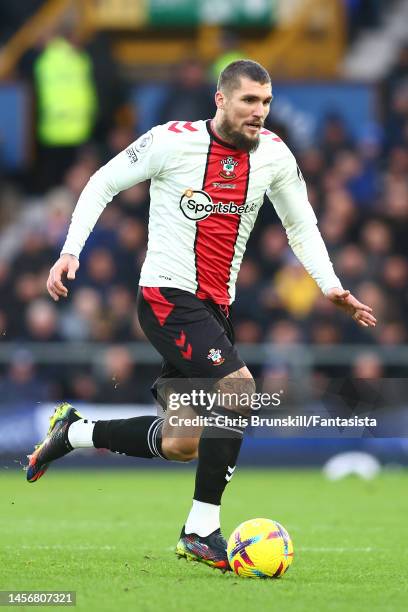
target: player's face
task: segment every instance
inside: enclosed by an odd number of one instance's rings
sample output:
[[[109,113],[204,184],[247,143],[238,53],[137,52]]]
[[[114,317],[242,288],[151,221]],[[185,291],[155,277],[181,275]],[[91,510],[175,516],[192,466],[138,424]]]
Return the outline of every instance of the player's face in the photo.
[[[252,151],[256,149],[259,143],[259,135],[269,111],[272,96],[270,83],[261,84],[248,78],[241,77],[240,87],[233,90],[227,94],[216,93],[222,96],[217,100],[217,106],[221,112],[219,127],[224,136],[238,148],[248,151]]]

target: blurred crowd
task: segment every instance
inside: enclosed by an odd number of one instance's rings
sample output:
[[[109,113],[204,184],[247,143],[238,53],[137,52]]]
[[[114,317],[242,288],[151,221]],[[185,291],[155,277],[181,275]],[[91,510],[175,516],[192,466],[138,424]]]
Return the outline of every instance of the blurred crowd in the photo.
[[[138,133],[137,116],[116,112],[127,103],[122,96],[117,105],[103,112],[103,130],[96,120],[91,137],[70,147],[66,165],[53,167],[49,160],[66,146],[48,146],[47,156],[38,156],[30,169],[17,177],[3,176],[0,191],[0,332],[4,341],[33,342],[60,342],[62,352],[66,342],[85,341],[111,344],[97,373],[90,367],[38,366],[24,347],[11,356],[9,366],[3,368],[0,383],[1,400],[37,397],[39,401],[63,396],[91,401],[150,401],[148,382],[157,368],[134,363],[125,343],[145,340],[136,315],[135,302],[141,265],[145,255],[149,206],[149,186],[146,182],[121,193],[104,211],[81,256],[81,265],[68,299],[55,304],[46,294],[46,279],[64,241],[73,208],[88,179],[99,166],[128,145]],[[354,365],[354,375],[377,376],[393,374],[375,356],[375,345],[396,346],[407,342],[408,306],[408,46],[402,49],[397,64],[378,90],[380,121],[355,140],[340,114],[327,114],[314,148],[295,152],[308,187],[309,198],[318,218],[320,229],[342,284],[373,309],[380,324],[373,330],[365,331],[331,305],[295,259],[272,205],[266,200],[251,238],[237,283],[237,298],[232,310],[238,343],[272,342],[277,347],[301,343],[323,345],[358,343],[372,346],[374,351]],[[155,111],[155,123],[176,119],[195,120],[213,115],[212,85],[207,82],[206,71],[196,60],[186,60]],[[281,125],[275,124],[272,111],[266,126],[288,139]],[[262,372],[277,371],[287,366],[272,361]],[[146,384],[135,384],[135,377]]]
[[[396,0],[343,0],[343,3],[346,9],[348,38],[352,41],[357,35],[360,30],[374,29],[379,27],[381,24],[385,13]]]

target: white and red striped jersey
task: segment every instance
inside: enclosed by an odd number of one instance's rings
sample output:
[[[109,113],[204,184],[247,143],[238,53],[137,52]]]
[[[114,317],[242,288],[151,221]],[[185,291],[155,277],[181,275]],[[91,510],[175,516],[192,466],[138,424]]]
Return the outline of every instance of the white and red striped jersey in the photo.
[[[148,243],[146,258],[141,271],[140,285],[148,287],[175,287],[195,294],[200,298],[227,305],[234,301],[236,280],[249,236],[266,193],[274,206],[286,230],[289,243],[296,255],[324,292],[333,287],[341,287],[316,224],[316,218],[307,197],[306,187],[293,155],[280,138],[267,130],[262,130],[258,149],[251,153],[244,152],[223,141],[213,132],[210,121],[185,122],[175,121],[152,128],[93,175],[79,198],[62,252],[79,256],[88,236],[105,206],[119,192],[147,179],[151,179]]]

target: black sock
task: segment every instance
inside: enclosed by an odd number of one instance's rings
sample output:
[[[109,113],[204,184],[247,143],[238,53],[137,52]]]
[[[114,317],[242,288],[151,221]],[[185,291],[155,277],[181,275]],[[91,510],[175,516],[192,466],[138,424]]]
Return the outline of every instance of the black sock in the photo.
[[[245,425],[241,425],[241,420],[238,414],[218,408],[210,414],[216,417],[226,417],[235,421],[232,425],[225,421],[225,427],[220,426],[220,418],[218,426],[214,420],[214,426],[208,426],[204,428],[199,444],[198,453],[198,464],[196,474],[194,498],[195,500],[217,505],[220,505],[222,495],[227,484],[233,475],[242,442]]]
[[[164,419],[153,416],[142,416],[126,419],[119,419],[104,421],[97,421],[94,428],[93,435],[93,443],[96,448],[106,448],[116,453],[125,454],[129,456],[146,458],[161,457],[165,459],[162,453],[161,445],[162,441],[162,427]]]

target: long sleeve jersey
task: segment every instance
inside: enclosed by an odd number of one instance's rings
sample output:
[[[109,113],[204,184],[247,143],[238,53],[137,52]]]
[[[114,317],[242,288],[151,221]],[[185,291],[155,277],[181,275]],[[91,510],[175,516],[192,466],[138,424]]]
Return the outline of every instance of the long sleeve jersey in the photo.
[[[305,183],[292,153],[279,137],[265,129],[261,130],[259,147],[249,154],[221,140],[214,132],[210,120],[193,122],[174,121],[154,128],[142,136],[95,173],[90,179],[79,198],[62,252],[78,256],[103,209],[117,193],[150,178],[150,204],[147,254],[141,271],[140,285],[147,287],[175,287],[195,294],[201,299],[206,299],[228,306],[234,301],[236,281],[248,239],[266,195],[272,203],[285,229],[291,249],[325,294],[331,287],[341,287],[318,229],[315,214],[308,200]]]

